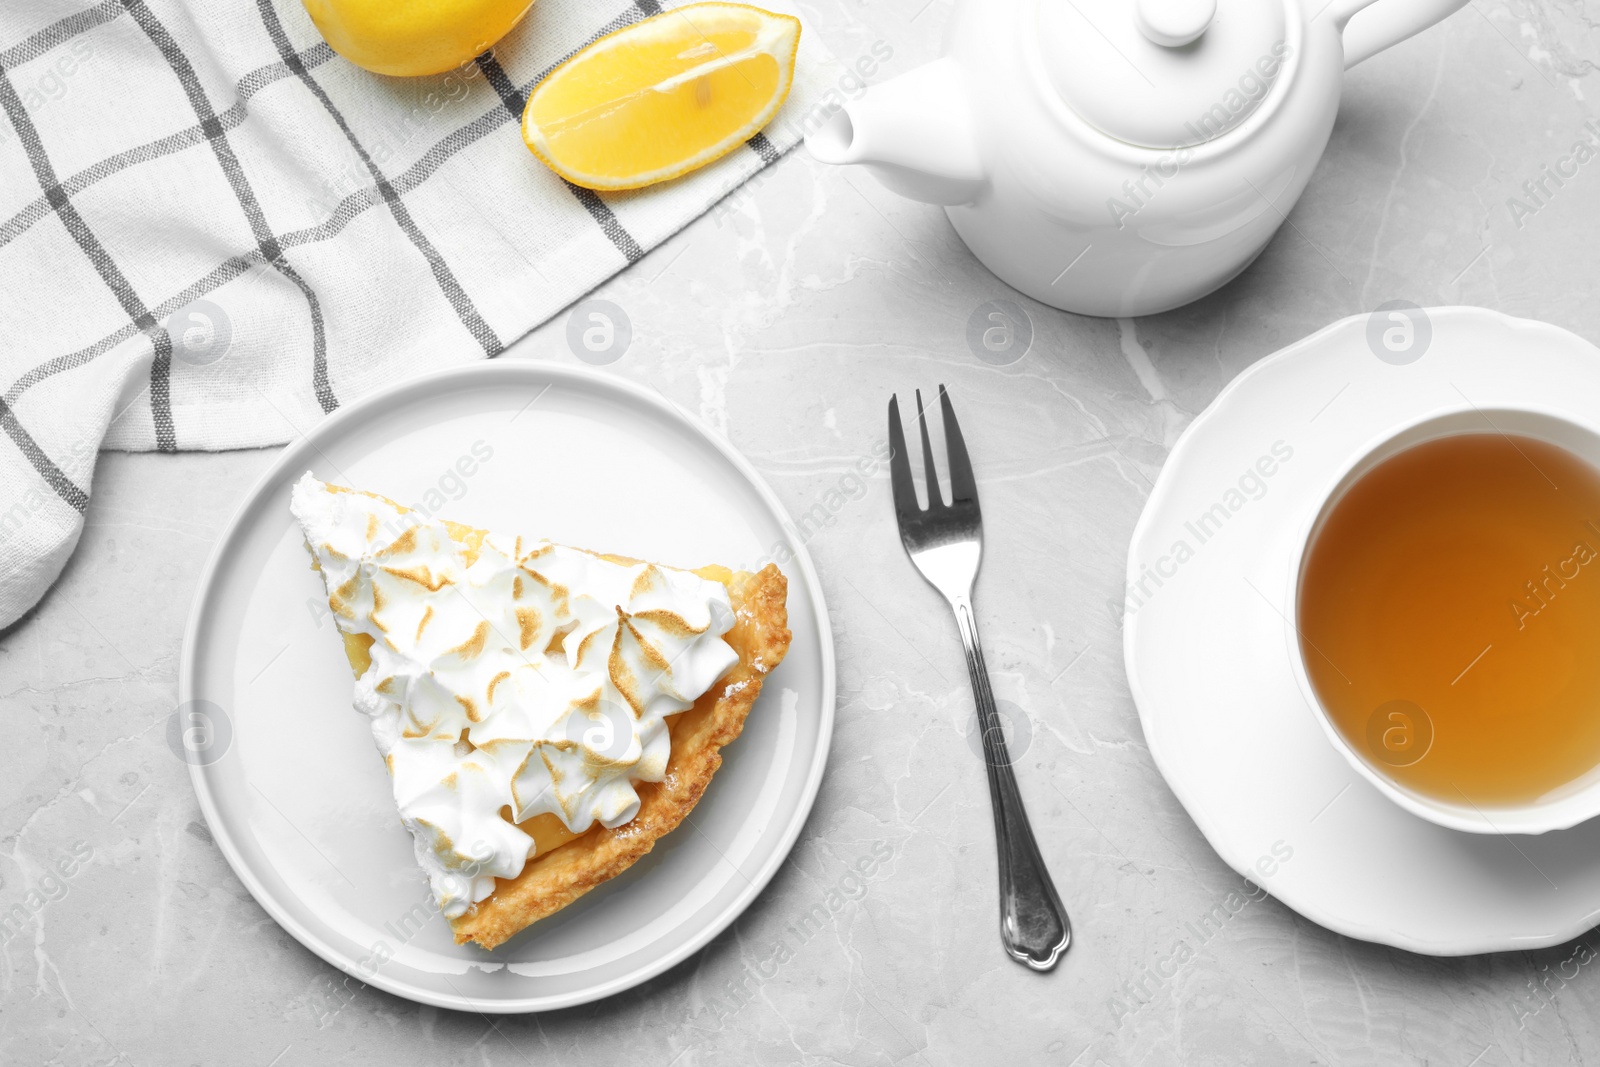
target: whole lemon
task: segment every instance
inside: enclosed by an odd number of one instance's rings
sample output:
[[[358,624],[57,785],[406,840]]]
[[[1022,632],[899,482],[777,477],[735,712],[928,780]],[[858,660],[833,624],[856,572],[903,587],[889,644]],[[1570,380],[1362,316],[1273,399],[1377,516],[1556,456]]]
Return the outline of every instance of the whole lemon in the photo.
[[[438,74],[463,65],[496,43],[522,19],[535,0],[302,0],[310,16],[327,43],[343,57],[368,70],[385,75],[412,76]]]

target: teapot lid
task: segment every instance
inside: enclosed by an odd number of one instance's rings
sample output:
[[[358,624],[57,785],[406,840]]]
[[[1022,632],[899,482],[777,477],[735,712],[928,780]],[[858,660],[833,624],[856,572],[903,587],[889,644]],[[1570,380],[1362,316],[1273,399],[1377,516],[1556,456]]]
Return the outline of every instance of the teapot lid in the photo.
[[[1162,149],[1187,147],[1213,139],[1242,123],[1270,93],[1291,50],[1286,41],[1286,14],[1283,0],[1040,0],[1038,7],[1038,44],[1051,83],[1073,110],[1101,132],[1132,145]]]

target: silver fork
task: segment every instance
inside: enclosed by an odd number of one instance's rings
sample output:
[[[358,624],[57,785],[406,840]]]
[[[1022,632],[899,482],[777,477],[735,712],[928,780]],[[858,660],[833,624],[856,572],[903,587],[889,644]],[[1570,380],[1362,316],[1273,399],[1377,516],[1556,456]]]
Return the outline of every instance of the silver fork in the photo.
[[[918,505],[896,397],[888,404],[892,486],[896,515],[903,544],[917,570],[946,598],[955,614],[964,648],[979,720],[996,829],[1001,905],[1001,939],[1008,956],[1038,971],[1050,971],[1070,944],[1071,932],[1068,917],[1042,859],[1023,806],[984,663],[971,600],[982,551],[981,517],[973,472],[950,399],[942,384],[939,390],[950,472],[951,502],[943,501],[919,389],[916,394],[929,507]]]

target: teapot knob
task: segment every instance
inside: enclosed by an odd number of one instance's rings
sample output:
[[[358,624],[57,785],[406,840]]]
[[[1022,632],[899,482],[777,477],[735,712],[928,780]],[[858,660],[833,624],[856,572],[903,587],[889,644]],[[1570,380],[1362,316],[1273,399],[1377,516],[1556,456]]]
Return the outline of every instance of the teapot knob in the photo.
[[[1216,14],[1216,0],[1137,0],[1135,8],[1135,20],[1142,34],[1153,43],[1170,48],[1182,47],[1195,41],[1209,28]]]

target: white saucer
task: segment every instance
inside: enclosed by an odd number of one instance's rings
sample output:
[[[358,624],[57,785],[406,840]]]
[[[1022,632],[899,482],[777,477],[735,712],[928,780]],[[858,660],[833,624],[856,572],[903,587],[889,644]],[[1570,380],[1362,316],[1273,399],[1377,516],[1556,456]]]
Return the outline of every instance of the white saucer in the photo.
[[[1539,406],[1600,432],[1600,349],[1560,328],[1472,308],[1411,311],[1412,324],[1377,313],[1345,319],[1258,363],[1239,376],[1186,431],[1171,453],[1131,539],[1124,634],[1127,675],[1155,763],[1208,840],[1230,866],[1300,913],[1337,932],[1418,952],[1451,955],[1532,948],[1566,942],[1600,921],[1600,820],[1539,836],[1500,837],[1451,831],[1411,815],[1381,795],[1332,747],[1294,680],[1290,662],[1293,540],[1337,470],[1388,432],[1426,415],[1515,404]],[[1279,446],[1259,484],[1239,480]],[[1202,531],[1196,522],[1219,502],[1228,513]],[[1398,322],[1397,353],[1384,347],[1382,334]]]
[[[333,1013],[365,983],[426,1004],[482,1012],[521,1012],[572,1006],[627,989],[682,961],[731,923],[768,882],[793,845],[815,797],[828,751],[836,697],[833,649],[820,587],[803,545],[776,560],[789,578],[790,653],[768,681],[742,733],[689,821],[631,869],[493,952],[455,944],[446,921],[434,910],[365,718],[352,709],[351,673],[288,503],[290,486],[304,471],[427,507],[437,517],[680,565],[756,566],[787,538],[783,509],[749,464],[655,393],[595,372],[505,358],[417,378],[340,411],[284,450],[232,519],[202,579],[184,642],[179,701],[209,701],[216,709],[189,746],[192,781],[212,833],[241,880],[273,918],[310,949],[352,977],[345,989],[329,984],[317,1010]]]

